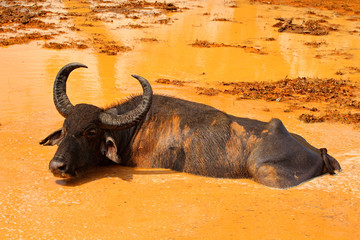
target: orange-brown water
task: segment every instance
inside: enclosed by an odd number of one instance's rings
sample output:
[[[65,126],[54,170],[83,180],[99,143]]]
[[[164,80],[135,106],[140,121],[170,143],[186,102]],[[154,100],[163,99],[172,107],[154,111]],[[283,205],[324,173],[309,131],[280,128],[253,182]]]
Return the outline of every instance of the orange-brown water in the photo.
[[[276,81],[286,76],[293,77],[303,76],[324,78],[329,77],[348,79],[359,82],[360,73],[350,73],[346,69],[357,66],[360,58],[360,41],[358,37],[347,33],[359,23],[348,21],[341,17],[333,17],[333,12],[319,11],[323,15],[329,15],[332,23],[341,25],[340,30],[327,36],[318,37],[277,32],[271,25],[276,22],[275,17],[298,16],[307,13],[307,9],[261,5],[249,5],[244,1],[238,2],[238,8],[230,8],[222,1],[213,0],[205,2],[191,2],[189,10],[167,16],[177,19],[170,25],[159,25],[143,29],[117,29],[115,24],[125,24],[121,20],[113,22],[96,22],[94,28],[83,25],[89,20],[74,16],[71,21],[81,30],[72,37],[87,39],[95,33],[106,39],[130,46],[133,50],[114,56],[101,54],[91,48],[86,50],[50,50],[41,48],[38,42],[0,49],[0,125],[0,239],[118,239],[356,239],[360,238],[359,224],[360,220],[360,130],[352,126],[335,123],[304,124],[297,119],[299,111],[284,113],[285,103],[247,100],[240,101],[229,95],[208,96],[198,95],[192,86],[214,86],[217,81]],[[110,166],[94,169],[80,179],[68,181],[57,179],[48,171],[48,164],[55,151],[56,147],[42,147],[37,143],[49,133],[61,127],[63,119],[56,111],[52,101],[52,84],[58,70],[67,63],[76,61],[88,64],[89,69],[80,69],[72,73],[68,82],[69,97],[74,104],[82,102],[103,106],[142,90],[137,82],[131,78],[130,74],[139,74],[149,79],[156,93],[165,94],[209,104],[231,114],[267,121],[274,117],[280,118],[291,132],[298,133],[317,147],[326,147],[331,154],[338,159],[343,168],[342,172],[335,176],[324,176],[287,190],[272,189],[244,179],[218,179],[201,177],[162,169],[141,169]],[[247,52],[240,48],[196,48],[191,46],[197,39],[220,43],[249,45],[261,49],[269,54],[261,55]],[[68,11],[88,11],[90,4],[85,1],[65,1],[59,7],[76,8]],[[192,82],[184,87],[156,84],[158,78],[178,79]],[[304,42],[324,41],[328,44],[318,48],[307,47]],[[215,18],[227,17],[232,22],[211,21]],[[140,38],[156,38],[159,42],[143,42]],[[331,55],[335,49],[351,55]],[[277,41],[264,41],[271,36]],[[343,71],[344,75],[336,75],[336,71]]]

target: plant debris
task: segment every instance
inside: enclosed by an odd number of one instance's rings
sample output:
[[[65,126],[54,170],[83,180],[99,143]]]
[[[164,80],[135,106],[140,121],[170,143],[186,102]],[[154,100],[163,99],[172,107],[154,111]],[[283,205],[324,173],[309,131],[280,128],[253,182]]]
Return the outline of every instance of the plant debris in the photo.
[[[360,123],[360,112],[350,113],[337,111],[337,109],[352,109],[356,111],[360,111],[360,90],[359,85],[354,82],[344,80],[326,79],[327,80],[299,77],[294,79],[285,79],[275,82],[220,82],[218,88],[210,87],[196,87],[196,92],[200,95],[215,96],[219,94],[228,94],[236,96],[238,100],[244,99],[274,101],[291,103],[283,112],[292,112],[295,110],[306,110],[315,113],[319,113],[319,116],[304,113],[298,118],[302,121],[307,123],[314,122],[334,121],[344,123],[356,124]],[[320,102],[327,102],[326,113],[321,115],[321,110],[313,106],[302,106],[298,105],[299,102],[303,103]]]
[[[60,13],[54,12],[53,5],[44,0],[22,0],[16,1],[4,0],[0,7],[0,46],[7,46],[17,44],[25,44],[35,40],[48,40],[54,38],[52,36],[69,33],[65,30],[76,31],[82,31],[84,27],[89,28],[98,27],[93,23],[98,21],[112,22],[116,19],[130,18],[135,20],[140,19],[144,20],[128,24],[121,27],[134,29],[138,29],[151,27],[151,24],[168,24],[176,20],[166,16],[171,12],[181,12],[187,8],[181,8],[171,2],[166,2],[139,0],[128,0],[120,2],[115,0],[107,0],[79,1],[89,5],[89,11],[78,11],[79,6],[70,3],[70,6],[63,8],[68,11]],[[94,38],[89,40],[97,45],[92,47],[101,52],[107,54],[112,55],[131,50],[131,48],[108,43],[104,46],[99,46]],[[74,43],[67,42],[57,43],[54,42],[42,44],[44,48],[59,49],[75,48],[82,49],[91,46],[87,44],[79,44],[77,39]],[[81,18],[77,26],[73,26],[74,18]],[[106,36],[101,36],[104,40],[101,42],[106,42]],[[97,14],[107,14],[106,18]],[[54,20],[61,23],[54,23]]]
[[[185,81],[176,80],[172,80],[165,78],[160,78],[156,80],[155,81],[155,82],[163,84],[168,84],[180,86],[184,86],[185,82]]]
[[[141,40],[139,41],[146,42],[159,42],[159,40],[155,38],[142,38],[138,40]]]
[[[314,48],[318,48],[325,45],[329,45],[324,41],[313,41],[311,42],[305,42],[304,45],[309,46]]]
[[[284,101],[295,100],[303,102],[321,102],[336,103],[345,106],[360,109],[360,101],[356,99],[356,91],[359,91],[359,87],[349,81],[343,80],[328,79],[324,80],[307,78],[303,77],[299,77],[294,79],[285,79],[275,82],[220,82],[220,86],[226,89],[217,91],[227,94],[239,96],[238,99],[263,99],[269,101],[275,101],[280,98],[282,102]],[[201,90],[205,91],[206,89],[202,88]]]
[[[32,5],[22,5],[16,1],[6,1],[6,4],[0,5],[0,33],[4,33],[0,38],[0,46],[7,46],[17,44],[25,44],[30,42],[34,40],[47,40],[58,34],[54,32],[44,32],[44,30],[52,30],[56,28],[55,23],[46,23],[40,19],[44,17],[48,14],[48,11],[42,9],[42,6],[36,4]],[[6,37],[6,33],[16,33],[16,36],[10,35],[10,37]],[[31,29],[31,33],[22,31],[22,30]]]
[[[109,5],[96,5],[93,11],[94,13],[105,12],[112,12],[122,14],[126,16],[127,17],[131,18],[131,15],[136,14],[143,10],[144,9],[156,9],[162,11],[168,11],[175,12],[180,10],[179,6],[178,8],[174,3],[159,2],[157,1],[153,2],[149,2],[145,0],[141,0],[143,1],[134,1],[116,2],[115,4]],[[152,15],[160,15],[160,13],[158,12],[152,11],[154,12],[151,12]],[[149,10],[147,14],[150,14]]]
[[[218,21],[227,22],[231,22],[231,20],[226,18],[215,18],[211,20],[214,21]]]
[[[12,3],[14,4],[6,5],[0,5],[0,24],[9,24],[16,23],[27,24],[34,20],[34,18],[42,16],[46,14],[45,12],[40,12],[40,11],[42,7],[40,6],[35,5],[29,6],[23,6]]]
[[[246,52],[259,54],[264,55],[268,54],[262,50],[251,46],[241,45],[235,45],[220,43],[209,42],[205,40],[200,40],[196,39],[196,41],[190,45],[194,47],[205,48],[211,48],[224,47],[241,48],[245,50]]]
[[[123,46],[117,45],[115,42],[111,41],[110,41],[108,42],[99,48],[99,53],[104,53],[108,55],[116,55],[121,52],[125,52],[133,50],[129,47],[127,46]]]
[[[276,39],[272,37],[267,37],[269,38],[265,38],[265,41],[276,41]]]
[[[149,26],[145,26],[140,24],[128,24],[121,27],[125,28],[136,29],[149,28]]]
[[[46,43],[42,46],[45,48],[52,49],[59,49],[57,50],[64,49],[73,49],[71,48],[78,49],[87,49],[88,47],[87,45],[83,43],[73,42],[55,43],[57,42],[48,42],[50,43]]]
[[[213,88],[206,88],[200,87],[196,87],[196,90],[199,95],[203,95],[212,96],[218,95],[221,91],[221,90]]]
[[[281,18],[276,18],[279,22],[273,25],[273,27],[277,27],[279,32],[287,32],[301,34],[318,35],[316,36],[323,35],[327,35],[330,31],[334,31],[338,30],[336,28],[331,26],[327,26],[323,24],[327,21],[325,20],[309,20],[305,21],[300,24],[294,24],[293,22],[293,18],[287,18],[289,19]]]
[[[35,33],[30,33],[19,35],[14,37],[10,37],[5,39],[0,39],[0,46],[8,46],[16,44],[25,44],[30,42],[34,40],[49,40],[53,38],[53,35],[51,34],[44,34],[37,32],[33,32]]]
[[[360,113],[340,113],[339,111],[335,110],[334,111],[330,111],[327,113],[323,115],[319,116],[315,116],[312,114],[301,114],[298,119],[306,123],[312,123],[330,121],[334,122],[338,122],[346,124],[359,124],[360,122]]]

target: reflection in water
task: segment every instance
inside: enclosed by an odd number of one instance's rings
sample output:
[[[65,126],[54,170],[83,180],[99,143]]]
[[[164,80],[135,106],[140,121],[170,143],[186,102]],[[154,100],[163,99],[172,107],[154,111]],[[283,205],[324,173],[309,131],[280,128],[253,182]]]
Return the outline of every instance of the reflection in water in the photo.
[[[92,55],[97,59],[85,64],[92,64],[88,67],[97,67],[98,74],[92,76],[92,78],[88,79],[83,79],[82,83],[83,87],[85,85],[91,84],[91,81],[95,78],[100,85],[99,87],[92,89],[95,91],[100,91],[101,94],[97,95],[101,99],[112,99],[113,93],[112,88],[113,90],[115,86],[116,74],[117,72],[115,68],[116,62],[116,58],[112,56],[108,56],[104,54],[96,54]],[[89,20],[87,16],[83,15],[77,15],[72,18],[75,28],[80,29],[80,33],[87,39],[92,42],[94,37],[109,40],[115,40],[111,38],[111,33],[108,32],[106,27],[102,24],[91,22]],[[70,9],[75,12],[79,13],[87,13],[91,11],[91,6],[90,2],[83,1],[80,3],[72,1],[65,1],[64,4],[66,8]],[[117,43],[121,45],[121,39],[117,39]],[[89,25],[95,26],[90,28]],[[91,24],[85,25],[90,22]],[[82,95],[86,94],[85,91]],[[86,99],[81,100],[85,101]]]
[[[181,13],[170,15],[175,19],[173,23],[168,25],[152,24],[150,28],[138,29],[127,29],[114,27],[122,24],[121,20],[116,20],[112,23],[94,22],[82,15],[71,17],[75,27],[80,29],[79,36],[91,43],[94,37],[130,46],[133,50],[114,56],[107,56],[90,49],[81,51],[67,50],[58,51],[37,49],[34,43],[32,47],[16,46],[1,49],[1,54],[7,57],[0,60],[3,70],[0,74],[4,94],[0,98],[5,103],[0,106],[0,110],[10,115],[20,116],[24,112],[50,109],[52,83],[57,71],[67,63],[77,61],[88,65],[89,69],[76,70],[71,76],[69,87],[69,94],[74,103],[87,102],[100,106],[108,105],[116,99],[122,99],[130,93],[138,93],[141,89],[136,80],[130,78],[131,74],[142,75],[152,83],[159,78],[165,78],[192,81],[201,84],[213,83],[220,81],[274,81],[288,76],[289,78],[301,76],[325,78],[329,77],[358,79],[360,73],[347,74],[346,68],[355,67],[354,63],[359,59],[360,44],[357,37],[343,31],[333,32],[328,36],[309,36],[297,34],[279,33],[271,25],[276,22],[273,18],[284,15],[284,10],[299,15],[307,12],[306,10],[283,7],[279,9],[264,5],[249,5],[244,1],[240,1],[237,8],[224,7],[223,1],[213,1],[202,2],[203,8],[195,7]],[[197,39],[220,43],[245,45],[263,49],[268,55],[261,55],[247,52],[240,48],[196,48],[189,45]],[[91,8],[90,1],[64,1],[64,6],[74,12],[89,12]],[[304,45],[304,42],[323,41],[327,43],[317,49]],[[353,23],[339,18],[331,19],[331,23],[353,25]],[[159,42],[143,42],[140,38],[156,38]],[[333,74],[339,70],[348,75],[337,76]],[[217,18],[225,18],[231,21],[212,21]],[[276,41],[264,41],[271,36]],[[336,56],[335,48],[340,51]],[[345,52],[351,55],[340,55]],[[141,19],[133,22],[139,23]]]

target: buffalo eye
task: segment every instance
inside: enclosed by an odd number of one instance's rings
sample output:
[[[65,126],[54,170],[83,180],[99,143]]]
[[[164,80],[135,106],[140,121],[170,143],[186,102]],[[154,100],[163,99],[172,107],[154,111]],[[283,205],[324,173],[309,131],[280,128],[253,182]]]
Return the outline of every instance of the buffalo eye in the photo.
[[[85,131],[85,136],[88,137],[92,137],[96,136],[97,132],[96,128],[91,128]]]

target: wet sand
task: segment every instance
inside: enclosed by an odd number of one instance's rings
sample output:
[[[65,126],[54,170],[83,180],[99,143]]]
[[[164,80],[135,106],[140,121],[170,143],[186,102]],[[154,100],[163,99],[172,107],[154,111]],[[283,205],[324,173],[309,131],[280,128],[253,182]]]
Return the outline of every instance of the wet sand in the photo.
[[[60,28],[55,30],[52,39],[32,40],[25,44],[13,44],[0,48],[0,81],[1,85],[0,106],[0,233],[1,239],[54,239],[65,238],[88,239],[290,239],[360,239],[359,223],[360,219],[360,132],[358,122],[328,120],[316,123],[305,123],[298,118],[303,114],[321,116],[335,110],[344,113],[359,113],[358,107],[324,99],[305,102],[298,93],[292,100],[283,96],[281,100],[262,98],[226,93],[233,85],[264,81],[268,84],[282,80],[298,78],[345,81],[355,86],[348,98],[358,102],[360,97],[358,89],[360,73],[357,69],[360,56],[359,25],[358,21],[349,21],[349,15],[339,15],[332,10],[261,4],[249,4],[245,1],[235,2],[209,1],[173,2],[179,9],[167,10],[168,5],[160,7],[146,6],[146,10],[136,10],[127,14],[96,8],[91,4],[105,5],[110,3],[99,1],[54,1],[48,6],[46,1],[38,1],[40,6],[57,13],[39,17],[46,23],[54,23]],[[103,107],[142,90],[129,75],[136,74],[146,77],[152,84],[155,93],[170,95],[211,105],[233,115],[267,121],[275,117],[281,119],[289,131],[299,134],[317,147],[325,147],[341,164],[343,171],[335,176],[322,176],[291,189],[281,190],[268,188],[246,179],[218,179],[201,177],[162,169],[143,169],[112,166],[93,169],[80,178],[67,181],[55,178],[48,170],[48,164],[57,147],[42,147],[37,143],[53,131],[61,127],[63,119],[56,111],[52,101],[52,84],[58,70],[68,62],[83,62],[89,69],[80,69],[71,74],[68,84],[69,97],[74,104],[84,102]],[[307,19],[326,19],[328,25],[339,29],[322,36],[281,32],[274,26],[280,17],[287,18],[297,16]],[[211,47],[198,47],[191,45],[197,41],[218,44]],[[71,45],[60,49],[48,48],[55,43]],[[220,90],[215,94],[201,94],[201,89]],[[8,32],[0,36],[5,39],[16,36]],[[294,23],[302,24],[303,19],[294,18]],[[247,50],[256,49],[267,54]],[[80,49],[78,43],[87,46]]]

